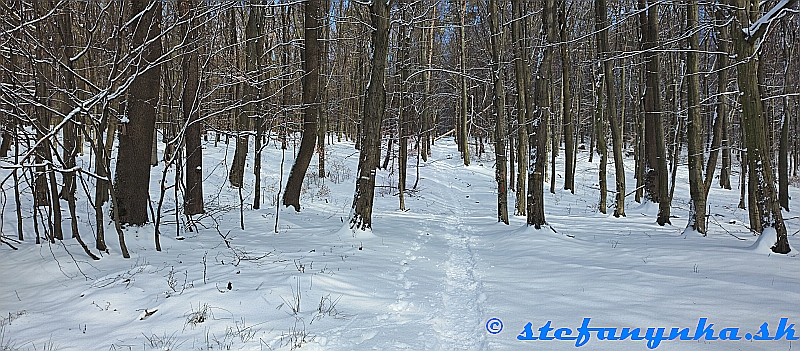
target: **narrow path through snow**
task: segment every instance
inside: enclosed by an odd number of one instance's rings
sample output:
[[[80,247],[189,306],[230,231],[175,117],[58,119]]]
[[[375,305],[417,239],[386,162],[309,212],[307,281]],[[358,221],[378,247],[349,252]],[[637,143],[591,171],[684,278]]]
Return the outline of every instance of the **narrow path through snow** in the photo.
[[[480,282],[475,278],[475,256],[472,249],[473,239],[472,227],[464,224],[464,218],[469,217],[471,212],[465,207],[464,201],[468,197],[466,189],[467,184],[454,177],[447,188],[439,187],[438,191],[442,197],[448,199],[445,203],[453,206],[451,215],[446,215],[442,225],[443,229],[442,233],[447,242],[448,252],[443,267],[445,274],[441,296],[443,304],[434,326],[440,341],[441,350],[481,350],[485,348],[485,333],[480,333],[481,315],[479,304],[485,299]],[[452,177],[456,168],[444,162],[434,163],[434,173],[444,177]]]
[[[472,169],[466,168],[453,159],[435,159],[428,162],[423,174],[423,192],[417,196],[411,195],[407,200],[409,211],[391,209],[397,202],[377,201],[375,234],[381,242],[364,243],[364,259],[372,263],[370,267],[362,267],[364,293],[370,296],[344,326],[334,328],[327,333],[327,345],[335,345],[336,349],[451,350],[481,351],[487,348],[481,305],[486,299],[477,271],[476,245],[478,236],[468,219],[482,211],[470,196],[473,189],[468,183]],[[382,223],[392,223],[392,227],[381,227]]]

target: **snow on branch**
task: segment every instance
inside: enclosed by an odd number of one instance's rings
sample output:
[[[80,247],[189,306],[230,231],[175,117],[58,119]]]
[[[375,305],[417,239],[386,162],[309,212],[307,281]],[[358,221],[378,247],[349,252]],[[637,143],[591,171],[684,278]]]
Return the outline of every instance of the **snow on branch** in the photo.
[[[764,33],[771,22],[782,15],[783,10],[791,8],[798,0],[780,0],[776,5],[755,22],[750,25],[750,27],[742,29],[747,40],[750,41],[760,38]]]

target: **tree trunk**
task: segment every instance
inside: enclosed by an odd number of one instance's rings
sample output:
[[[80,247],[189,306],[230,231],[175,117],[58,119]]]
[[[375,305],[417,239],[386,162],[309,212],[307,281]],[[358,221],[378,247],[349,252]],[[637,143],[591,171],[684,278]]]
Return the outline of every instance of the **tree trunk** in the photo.
[[[250,121],[248,117],[248,104],[242,107],[241,105],[234,109],[236,127],[237,131],[234,155],[228,177],[230,183],[233,187],[240,188],[243,186],[244,171],[249,145],[249,139],[248,134],[250,130]],[[239,50],[238,36],[236,32],[236,10],[232,7],[230,15],[230,42],[233,49],[231,50],[234,57],[234,64],[237,69],[240,69],[238,48]],[[255,40],[255,35],[257,32],[256,22],[260,20],[258,8],[252,7],[245,29],[246,43],[250,43]],[[231,87],[233,101],[239,101],[242,82],[235,82]],[[255,59],[248,50],[245,50],[246,60],[245,67],[250,61]],[[245,91],[244,98],[246,99],[248,94]],[[247,68],[245,73],[249,72]]]
[[[150,158],[160,85],[161,65],[148,66],[160,58],[162,49],[160,40],[153,40],[160,35],[162,18],[162,7],[160,2],[153,4],[146,0],[133,0],[132,5],[132,17],[141,14],[135,21],[132,43],[133,50],[141,50],[141,60],[137,60],[131,72],[135,76],[130,86],[125,107],[127,122],[123,123],[119,136],[119,150],[114,184],[116,202],[115,213],[122,224],[142,225],[148,222]]]
[[[331,81],[329,76],[330,72],[328,58],[330,45],[328,39],[330,36],[330,27],[329,18],[330,0],[324,0],[322,3],[321,16],[320,20],[322,27],[319,33],[322,43],[320,46],[320,63],[319,70],[322,83],[319,89],[319,99],[318,107],[319,121],[317,131],[318,173],[320,178],[326,178],[325,157],[325,138],[328,132],[328,112],[326,103],[328,99],[328,83]]]
[[[53,9],[59,11],[60,15],[55,17],[55,21],[60,41],[58,45],[62,47],[63,51],[61,57],[62,63],[66,69],[63,70],[63,77],[66,90],[62,95],[62,113],[71,120],[63,126],[62,130],[63,140],[63,157],[64,167],[69,170],[76,166],[77,142],[78,138],[77,133],[77,126],[74,120],[77,120],[78,114],[71,114],[72,107],[69,102],[76,97],[77,92],[75,78],[73,73],[74,67],[74,63],[71,59],[74,55],[74,37],[72,29],[71,7],[69,3],[65,3],[61,9]],[[70,202],[70,208],[74,207],[75,203],[74,197],[76,192],[75,175],[75,171],[69,171],[62,174],[64,184],[60,193],[60,197]],[[73,223],[73,235],[76,235],[77,229],[77,223]],[[74,216],[74,210],[70,211]]]
[[[688,40],[689,50],[686,54],[686,75],[688,95],[687,149],[688,151],[690,194],[692,200],[687,227],[705,235],[706,231],[705,223],[706,219],[706,193],[703,175],[703,165],[704,147],[701,134],[703,125],[700,107],[699,60],[699,18],[697,0],[689,0],[687,8],[687,30],[690,34]]]
[[[611,128],[612,140],[612,148],[614,157],[615,169],[616,191],[616,201],[614,215],[616,217],[625,216],[624,206],[626,189],[625,184],[625,175],[624,162],[622,153],[623,143],[623,139],[622,130],[617,115],[615,90],[618,88],[615,82],[613,69],[614,63],[611,57],[610,48],[608,40],[608,26],[606,0],[595,0],[595,9],[598,51],[603,64],[603,75],[605,80],[606,102],[606,117],[604,120],[609,122]]]
[[[670,222],[670,198],[668,192],[668,180],[660,90],[660,66],[658,54],[655,50],[658,38],[658,5],[650,3],[646,0],[638,0],[639,8],[641,10],[640,17],[642,48],[644,52],[645,70],[644,118],[645,130],[646,168],[645,177],[645,197],[650,201],[659,203],[657,223],[662,226]]]
[[[557,108],[555,107],[553,101],[556,94],[554,85],[551,77],[551,84],[549,85],[550,103],[551,109],[558,111],[550,114],[551,119],[548,125],[550,129],[548,133],[550,141],[549,148],[550,146],[550,169],[550,187],[549,191],[551,194],[555,194],[556,172],[556,160],[558,156],[562,130],[558,127],[562,126],[563,104],[559,103]],[[559,102],[563,102],[563,97],[559,96]],[[558,94],[563,93],[563,90],[559,89]]]
[[[405,202],[405,194],[407,179],[408,151],[408,137],[410,134],[408,125],[411,121],[413,104],[412,93],[409,88],[411,84],[408,81],[412,64],[411,59],[411,37],[412,33],[410,8],[405,0],[401,0],[398,6],[401,7],[403,21],[399,31],[400,39],[399,58],[400,80],[399,84],[400,94],[400,106],[398,120],[398,193],[400,210],[406,211]]]
[[[382,166],[380,168],[384,169],[384,170],[388,169],[389,163],[391,159],[392,152],[394,145],[394,138],[391,134],[388,138],[388,142],[386,155],[385,155]],[[363,134],[363,129],[362,132]]]
[[[296,211],[300,211],[299,197],[304,177],[313,155],[317,136],[317,122],[319,114],[319,99],[318,95],[319,89],[320,39],[323,11],[323,0],[310,0],[305,3],[304,17],[305,21],[303,56],[303,66],[304,74],[302,79],[303,105],[304,114],[303,123],[303,129],[300,149],[289,176],[283,198],[283,205],[287,206],[293,206]]]
[[[508,176],[509,182],[508,189],[515,192],[515,181],[516,177],[515,168],[516,162],[515,157],[516,153],[515,148],[515,142],[516,138],[512,137],[508,137],[508,147],[509,163],[508,161],[509,169]]]
[[[191,215],[204,213],[202,181],[202,158],[201,133],[201,123],[199,119],[199,103],[197,99],[200,81],[199,72],[199,63],[196,40],[198,40],[197,28],[198,22],[195,18],[195,11],[193,2],[189,0],[181,0],[181,11],[184,18],[188,20],[185,42],[187,43],[182,56],[182,66],[185,81],[182,93],[182,106],[183,118],[186,124],[185,135],[186,168],[185,177],[184,214]]]
[[[712,135],[711,148],[708,159],[706,162],[706,171],[704,181],[704,186],[705,198],[707,199],[713,179],[721,146],[723,118],[720,112],[723,112],[725,108],[721,107],[722,103],[718,102],[717,105],[712,130]]]
[[[572,95],[570,87],[570,66],[571,62],[568,44],[569,37],[566,18],[566,0],[559,0],[559,10],[558,17],[560,29],[560,38],[561,42],[560,47],[562,75],[562,103],[564,130],[565,158],[565,173],[564,190],[569,190],[573,195],[575,190],[574,180],[575,164],[575,124],[572,112]]]
[[[35,99],[38,105],[33,109],[36,119],[33,123],[36,131],[36,139],[38,144],[35,159],[37,165],[35,172],[34,206],[39,207],[49,206],[51,215],[49,224],[50,228],[47,239],[52,243],[55,239],[63,240],[63,235],[61,223],[61,209],[56,184],[55,173],[52,166],[53,162],[51,144],[49,140],[44,140],[50,127],[51,112],[47,107],[50,103],[47,98],[50,92],[47,84],[48,78],[45,73],[47,68],[44,62],[44,51],[41,47],[36,49],[36,70],[34,75],[35,83]],[[37,26],[38,34],[43,35],[43,30],[42,26]],[[38,12],[44,12],[37,7]]]
[[[592,86],[592,100],[594,104],[595,109],[592,113],[590,120],[591,125],[589,135],[589,155],[588,162],[593,164],[593,159],[595,152],[595,148],[597,141],[597,129],[598,117],[596,109],[597,105],[597,94],[598,84],[594,80],[597,77],[594,66],[593,64],[592,68],[592,75],[593,81]]]
[[[787,211],[789,211],[789,201],[790,197],[789,190],[789,166],[788,159],[790,119],[791,112],[789,96],[783,97],[783,110],[780,133],[778,159],[778,195],[780,206]],[[784,68],[784,81],[783,88],[786,93],[788,90],[788,84],[787,80],[789,76],[789,68],[790,60],[786,60]],[[790,50],[788,45],[784,45],[784,57],[790,58],[793,50]]]
[[[64,68],[62,76],[66,90],[62,92],[62,112],[69,121],[62,128],[63,142],[63,156],[62,161],[67,171],[61,173],[64,184],[60,193],[59,197],[67,200],[71,219],[71,229],[72,237],[77,239],[84,246],[79,234],[77,219],[75,194],[76,190],[75,170],[76,164],[76,157],[79,145],[76,122],[81,114],[73,113],[72,101],[77,98],[78,91],[73,71],[75,65],[71,59],[74,55],[74,37],[72,28],[71,7],[69,3],[65,3],[60,11],[60,15],[56,16],[55,21],[60,41],[59,45],[63,48],[61,59]]]
[[[117,118],[112,116],[110,110],[110,101],[104,100],[102,106],[99,124],[96,126],[97,130],[96,138],[93,146],[95,153],[95,172],[99,177],[96,182],[95,197],[94,201],[95,219],[97,227],[96,242],[95,248],[102,252],[108,252],[107,247],[105,242],[103,206],[108,200],[110,193],[110,181],[106,179],[111,175],[110,161],[110,157],[117,126]],[[121,35],[115,35],[114,42],[115,51],[114,58],[114,64],[112,68],[112,75],[116,74],[120,66],[118,60],[120,56],[122,47],[122,39]],[[122,17],[117,20],[122,22]],[[106,135],[104,139],[103,135],[104,131]]]
[[[466,66],[466,55],[465,22],[467,0],[461,0],[464,2],[459,5],[460,9],[459,13],[460,19],[459,33],[460,47],[460,74],[461,99],[460,120],[459,124],[460,130],[460,145],[463,161],[465,166],[469,166],[470,162],[469,149],[469,122],[467,116],[467,99],[468,93],[467,89]]]
[[[720,185],[723,189],[731,189],[731,183],[730,179],[731,171],[731,150],[730,129],[729,125],[730,117],[729,113],[722,115],[721,124],[721,142],[720,146],[721,150]],[[720,104],[728,104],[723,100]]]
[[[511,26],[512,30],[512,40],[515,44],[514,59],[514,70],[516,78],[517,96],[517,144],[516,142],[517,173],[516,202],[515,215],[521,216],[525,216],[527,211],[526,198],[527,185],[526,178],[528,171],[528,151],[529,145],[527,125],[528,117],[532,115],[532,112],[528,112],[529,99],[533,99],[528,94],[526,81],[530,81],[530,73],[527,64],[528,59],[523,28],[523,24],[524,20],[521,0],[511,0],[513,13]]]
[[[636,168],[635,166],[636,184],[635,201],[640,203],[644,193],[645,164],[646,160],[645,143],[645,131],[644,120],[641,105],[641,100],[639,97],[639,92],[637,91],[637,97],[634,101],[635,113],[636,140],[635,153],[635,158]],[[643,82],[643,75],[640,75],[640,81]],[[638,86],[643,86],[643,83]]]
[[[742,122],[746,136],[745,143],[748,159],[748,175],[752,189],[751,195],[755,194],[756,209],[751,206],[750,213],[757,211],[762,229],[773,228],[777,233],[777,240],[772,248],[773,252],[783,254],[790,252],[786,229],[782,215],[776,189],[769,144],[767,139],[761,95],[759,90],[757,48],[760,44],[760,35],[745,35],[745,30],[753,20],[752,16],[758,12],[758,4],[745,0],[733,0],[732,4],[737,8],[732,31],[733,35],[734,51],[740,62],[737,66],[738,83],[740,91],[739,97],[742,109]]]
[[[150,151],[150,166],[154,166],[158,165],[158,156],[157,152],[158,150],[157,137],[158,133],[156,128],[154,128],[153,132],[153,136]],[[158,110],[158,107],[155,108]],[[180,149],[180,147],[177,148]]]
[[[605,84],[604,79],[597,75],[597,81],[593,88],[593,92],[595,104],[594,113],[594,127],[597,152],[600,158],[598,173],[598,182],[600,195],[598,205],[598,211],[603,214],[607,214],[607,162],[608,158],[607,145],[607,124],[605,120],[602,98]]]
[[[253,209],[260,209],[261,198],[262,196],[261,190],[262,178],[261,174],[262,164],[262,151],[264,147],[262,142],[264,135],[265,122],[266,124],[265,118],[261,117],[257,120],[254,142],[254,149],[255,149],[253,173],[254,173],[254,186]]]
[[[789,123],[790,109],[788,99],[788,97],[784,97],[784,107],[780,135],[779,157],[778,162],[779,191],[778,194],[780,205],[784,210],[789,211],[789,204],[788,153]]]
[[[551,113],[551,105],[550,92],[552,59],[554,55],[553,44],[559,42],[557,28],[555,0],[544,0],[543,9],[542,33],[546,33],[547,46],[543,49],[543,56],[535,82],[535,99],[537,106],[536,118],[532,122],[532,142],[529,149],[530,154],[529,158],[527,204],[527,225],[540,229],[546,222],[544,211],[544,176],[546,172],[547,158],[546,152],[548,137],[547,131]]]
[[[673,135],[673,140],[671,152],[670,154],[671,158],[670,169],[671,173],[669,191],[668,196],[670,200],[673,198],[676,181],[676,178],[678,166],[678,158],[682,151],[682,144],[684,132],[684,127],[685,123],[683,118],[677,118],[677,123],[675,132]]]
[[[505,145],[508,139],[506,135],[505,100],[505,92],[503,84],[502,53],[504,40],[503,35],[501,14],[502,10],[498,5],[498,0],[490,0],[489,5],[491,37],[490,36],[492,59],[493,103],[495,118],[495,155],[496,159],[495,174],[498,190],[497,207],[498,221],[509,225],[508,212],[508,208],[507,180],[506,167],[507,163]]]
[[[740,190],[740,197],[739,202],[737,207],[741,209],[745,209],[747,208],[745,204],[746,200],[746,189],[748,188],[746,180],[747,178],[747,157],[745,149],[739,152],[740,160],[740,167],[741,167],[739,184]],[[741,143],[744,144],[745,140],[744,133],[740,133],[742,138],[741,139]],[[753,220],[751,217],[751,231],[752,229],[752,224]]]
[[[726,97],[728,77],[728,31],[726,26],[719,26],[717,29],[719,38],[718,43],[718,51],[722,52],[716,55],[717,83],[717,101],[713,129],[711,149],[706,167],[706,174],[704,182],[706,197],[707,198],[712,183],[718,157],[721,152],[722,155],[719,185],[726,189],[730,189],[730,151],[729,146],[727,121],[729,117],[729,110]],[[716,10],[716,17],[718,21],[724,21],[724,16],[721,9]]]
[[[260,114],[256,120],[254,144],[254,164],[253,168],[254,178],[254,186],[253,209],[260,209],[262,194],[262,157],[263,149],[269,142],[264,136],[266,124],[268,120],[264,114]],[[260,111],[265,87],[271,87],[275,83],[273,79],[269,78],[262,67],[269,67],[272,62],[271,57],[265,58],[261,53],[265,46],[271,46],[273,42],[265,42],[262,30],[259,34],[259,38],[256,42],[257,47],[256,50],[260,52],[257,61],[258,67],[256,75],[259,81],[267,82],[258,89],[255,111]],[[269,16],[275,18],[275,9],[271,7]],[[267,95],[271,94],[275,89],[271,88]],[[266,16],[266,10],[262,10]]]
[[[423,161],[427,161],[428,156],[430,155],[431,135],[432,126],[430,113],[431,105],[428,101],[431,94],[431,73],[433,56],[434,40],[435,12],[435,8],[431,9],[434,13],[431,18],[430,23],[430,32],[428,39],[424,45],[426,49],[422,53],[426,56],[424,60],[428,69],[423,74],[424,93],[422,97],[423,101],[423,105],[421,115],[420,115],[422,127],[422,150],[421,154]],[[423,31],[423,37],[425,34],[424,29]]]
[[[370,16],[373,29],[372,44],[373,50],[371,62],[370,79],[365,97],[362,123],[363,127],[363,139],[359,158],[358,177],[356,181],[356,190],[353,203],[353,216],[350,220],[350,227],[364,230],[372,228],[372,212],[374,197],[375,178],[380,156],[381,123],[384,115],[386,100],[386,94],[384,82],[389,48],[389,11],[391,7],[391,0],[385,1],[373,1],[370,6]]]
[[[15,207],[17,224],[18,240],[24,240],[23,226],[23,222],[21,206],[20,191],[20,182],[19,173],[24,173],[24,169],[16,169],[12,171],[14,184]],[[20,157],[20,138],[16,137],[14,139],[14,163],[19,165]],[[13,55],[11,61],[15,61]],[[14,125],[14,129],[16,129],[16,125]]]

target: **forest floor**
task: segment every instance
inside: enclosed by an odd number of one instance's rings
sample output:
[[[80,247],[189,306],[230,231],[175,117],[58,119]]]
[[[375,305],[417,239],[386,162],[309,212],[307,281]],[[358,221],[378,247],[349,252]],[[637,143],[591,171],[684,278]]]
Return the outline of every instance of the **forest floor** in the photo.
[[[789,255],[773,255],[747,230],[748,212],[737,208],[739,173],[734,173],[732,190],[710,189],[708,237],[684,231],[690,205],[685,161],[679,170],[672,210],[672,224],[661,227],[655,223],[657,206],[626,200],[626,218],[598,212],[597,156],[591,164],[585,151],[579,152],[575,194],[562,190],[563,178],[557,174],[555,194],[545,193],[547,227],[537,230],[526,227],[524,217],[512,215],[510,226],[497,223],[493,156],[487,152],[464,167],[452,139],[441,139],[427,162],[420,162],[418,185],[406,195],[406,211],[399,211],[394,169],[378,171],[373,231],[353,233],[346,225],[352,200],[358,155],[352,144],[343,142],[328,146],[328,178],[318,178],[316,166],[311,166],[301,199],[302,211],[276,207],[281,183],[286,180],[293,161],[293,148],[283,152],[272,143],[264,149],[262,209],[254,210],[252,162],[248,164],[241,212],[239,191],[225,183],[235,144],[204,142],[206,214],[195,218],[194,226],[175,210],[175,190],[167,191],[161,228],[163,252],[154,250],[152,225],[124,228],[132,258],[122,258],[112,222],[104,223],[109,249],[98,262],[88,258],[74,239],[34,245],[29,187],[23,183],[23,213],[26,239],[15,251],[2,244],[0,258],[0,350],[290,350],[575,350],[581,340],[532,340],[549,321],[562,339],[578,335],[578,329],[588,317],[592,327],[640,328],[642,341],[633,336],[621,341],[599,340],[595,331],[581,348],[596,350],[648,350],[647,327],[688,328],[692,340],[699,322],[714,323],[712,337],[731,336],[734,327],[740,328],[737,341],[707,340],[700,330],[697,341],[666,340],[652,345],[661,350],[790,350],[798,341],[748,341],[743,336],[758,334],[764,321],[774,336],[783,316],[789,324],[800,322],[800,262],[798,258],[800,219],[791,212],[784,212],[793,250]],[[17,237],[12,184],[4,184],[2,235]],[[94,212],[79,189],[79,226],[84,240],[93,248]],[[151,199],[158,199],[163,162],[152,170]],[[409,161],[409,189],[417,180],[416,159]],[[628,191],[634,188],[632,159],[626,163]],[[63,201],[65,237],[69,231],[69,216]],[[80,160],[88,170],[91,157],[87,152]],[[613,162],[609,161],[609,184],[613,184]],[[173,170],[167,173],[167,186],[174,184]],[[790,188],[795,199],[800,197],[797,187]],[[508,199],[513,212],[514,193]]]

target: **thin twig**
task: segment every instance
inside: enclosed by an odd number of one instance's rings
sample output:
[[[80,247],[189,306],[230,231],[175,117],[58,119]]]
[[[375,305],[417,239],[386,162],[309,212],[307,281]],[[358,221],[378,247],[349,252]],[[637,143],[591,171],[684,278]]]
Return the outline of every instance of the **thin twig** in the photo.
[[[59,240],[59,241],[62,245],[67,253],[73,261],[75,263],[76,267],[81,274],[82,275],[84,276],[86,280],[90,280],[90,279],[81,269],[77,261],[73,255],[69,251],[63,241],[64,240]]]
[[[721,228],[727,233],[732,236],[738,239],[739,240],[746,241],[747,239],[739,237],[733,234],[722,226],[713,216],[709,216],[710,219],[712,220]]]

